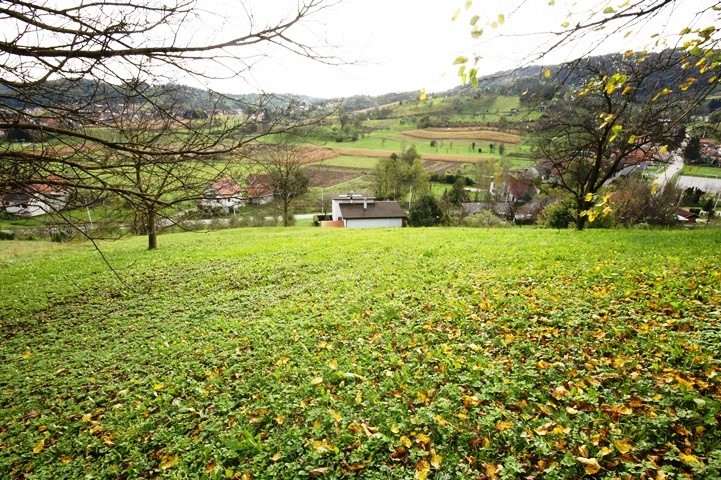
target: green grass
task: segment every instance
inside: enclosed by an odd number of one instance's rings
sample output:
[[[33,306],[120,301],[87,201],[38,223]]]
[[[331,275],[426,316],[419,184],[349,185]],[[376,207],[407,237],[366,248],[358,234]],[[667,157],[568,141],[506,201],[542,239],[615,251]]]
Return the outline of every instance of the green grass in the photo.
[[[721,178],[721,168],[717,167],[705,166],[697,166],[685,165],[682,170],[680,174],[690,176],[702,177]]]
[[[720,290],[721,232],[712,228],[687,231],[601,231],[409,229],[363,231],[263,228],[163,236],[160,251],[145,251],[143,237],[101,246],[126,284],[119,283],[88,244],[0,242],[0,326],[3,339],[0,368],[0,475],[4,478],[425,478],[581,478],[599,465],[595,478],[679,478],[718,478],[721,472]]]

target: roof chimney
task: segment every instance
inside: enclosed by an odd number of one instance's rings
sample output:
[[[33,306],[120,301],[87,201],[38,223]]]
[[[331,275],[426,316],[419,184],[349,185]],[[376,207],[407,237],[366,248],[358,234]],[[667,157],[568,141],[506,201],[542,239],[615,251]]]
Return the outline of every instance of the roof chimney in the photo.
[[[369,198],[365,197],[363,199],[363,206],[364,210],[367,210],[368,203],[368,199]]]

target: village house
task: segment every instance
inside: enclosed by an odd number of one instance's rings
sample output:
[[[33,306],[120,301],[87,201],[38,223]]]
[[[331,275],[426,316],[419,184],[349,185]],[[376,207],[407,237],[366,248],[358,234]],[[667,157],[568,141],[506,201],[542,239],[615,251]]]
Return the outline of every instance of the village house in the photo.
[[[12,191],[2,196],[2,205],[9,214],[22,217],[32,217],[59,211],[65,208],[68,202],[70,195],[66,189],[59,185],[63,181],[57,177],[49,177],[45,180],[49,183],[39,183],[29,184],[27,188],[21,191]]]
[[[332,222],[321,222],[321,226],[330,227],[361,228],[377,228],[400,227],[405,226],[406,215],[397,201],[378,201],[373,197],[369,197],[361,194],[350,193],[332,197]]]
[[[264,174],[252,174],[247,176],[246,181],[246,197],[249,204],[256,205],[264,205],[273,201],[274,197],[274,190],[272,181],[270,175]]]
[[[203,191],[203,197],[198,203],[198,209],[204,212],[217,214],[230,213],[245,205],[242,187],[236,183],[233,179],[227,178],[214,181]]]

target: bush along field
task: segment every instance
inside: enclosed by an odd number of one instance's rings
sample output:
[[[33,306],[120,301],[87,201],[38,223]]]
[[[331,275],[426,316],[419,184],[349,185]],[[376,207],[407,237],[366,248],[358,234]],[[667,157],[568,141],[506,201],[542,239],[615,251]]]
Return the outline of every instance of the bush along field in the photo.
[[[641,479],[721,478],[721,337],[719,333],[721,233],[713,228],[690,231],[587,231],[440,229],[353,231],[298,228],[291,231],[259,228],[164,236],[160,251],[143,251],[143,238],[102,245],[102,250],[125,283],[120,283],[87,244],[0,243],[0,334],[0,476],[6,478],[173,478],[566,479],[570,478]]]

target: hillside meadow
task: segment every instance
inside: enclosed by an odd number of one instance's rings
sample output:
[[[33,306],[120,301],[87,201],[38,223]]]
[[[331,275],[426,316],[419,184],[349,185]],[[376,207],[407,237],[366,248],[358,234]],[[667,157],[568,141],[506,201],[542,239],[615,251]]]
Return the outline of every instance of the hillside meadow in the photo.
[[[256,479],[325,478],[416,479],[720,478],[721,474],[721,337],[719,333],[721,230],[659,231],[591,231],[443,229],[327,230],[300,227],[244,229],[162,236],[158,251],[145,251],[143,237],[99,245],[122,280],[121,284],[89,244],[0,242],[0,478],[219,478]]]

